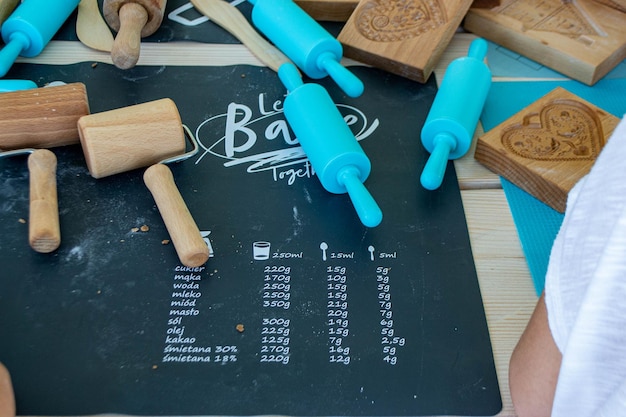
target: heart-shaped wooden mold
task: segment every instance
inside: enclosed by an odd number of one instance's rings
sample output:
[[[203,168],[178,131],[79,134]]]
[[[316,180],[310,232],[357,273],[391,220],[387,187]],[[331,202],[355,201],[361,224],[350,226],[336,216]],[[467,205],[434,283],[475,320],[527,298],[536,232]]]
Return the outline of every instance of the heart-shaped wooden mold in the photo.
[[[556,161],[595,160],[598,154],[604,145],[604,137],[602,129],[602,125],[595,112],[581,102],[567,99],[559,99],[546,104],[539,113],[530,113],[525,115],[521,124],[514,125],[504,130],[502,134],[502,143],[507,150],[522,157],[535,160]]]
[[[478,139],[474,155],[475,159],[491,170],[534,196],[559,212],[564,212],[569,191],[582,177],[588,173],[620,119],[560,87],[552,91],[482,135]]]

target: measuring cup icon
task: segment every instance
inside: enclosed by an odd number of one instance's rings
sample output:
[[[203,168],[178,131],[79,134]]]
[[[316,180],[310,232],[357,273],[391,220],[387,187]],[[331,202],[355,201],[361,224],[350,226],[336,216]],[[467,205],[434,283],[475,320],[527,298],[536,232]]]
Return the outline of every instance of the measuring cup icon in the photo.
[[[270,256],[271,243],[266,241],[257,241],[253,243],[253,256],[254,260],[268,260]]]

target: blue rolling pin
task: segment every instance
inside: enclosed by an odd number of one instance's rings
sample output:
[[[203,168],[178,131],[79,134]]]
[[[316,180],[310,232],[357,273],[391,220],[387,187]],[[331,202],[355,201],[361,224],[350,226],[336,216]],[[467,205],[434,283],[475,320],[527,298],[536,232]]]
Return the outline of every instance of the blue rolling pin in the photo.
[[[430,190],[436,189],[441,185],[445,172],[448,160],[461,157],[468,151],[491,84],[491,72],[483,61],[487,51],[487,42],[480,38],[473,41],[470,45],[467,57],[457,58],[448,66],[421,133],[421,141],[424,146],[431,154],[423,170],[420,180],[423,187]]]
[[[290,63],[285,63],[278,70],[279,78],[288,90],[288,94],[284,102],[284,114],[322,184],[327,191],[337,194],[348,193],[351,200],[362,223],[368,227],[376,227],[382,220],[382,212],[369,192],[363,184],[371,170],[371,163],[356,139],[329,95],[323,87],[315,83],[304,84],[296,67]]]
[[[18,56],[31,57],[38,55],[71,14],[81,0],[24,0],[2,24],[1,35],[5,45],[0,52],[0,77],[4,77]]]
[[[37,84],[32,81],[28,80],[10,79],[0,79],[0,93],[5,92],[18,91],[36,88],[38,87]]]
[[[362,81],[340,63],[343,53],[343,49],[340,42],[330,34],[296,4],[291,0],[247,0],[254,5],[252,12],[252,20],[256,27],[264,34],[309,77],[315,79],[320,79],[329,75],[349,97],[358,97],[364,92],[364,86]]]

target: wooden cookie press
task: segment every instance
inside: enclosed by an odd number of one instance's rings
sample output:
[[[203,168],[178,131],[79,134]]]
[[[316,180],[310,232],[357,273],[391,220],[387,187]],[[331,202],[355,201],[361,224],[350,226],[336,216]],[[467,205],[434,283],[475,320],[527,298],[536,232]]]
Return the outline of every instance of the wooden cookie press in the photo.
[[[598,156],[620,121],[619,118],[561,87],[557,87],[553,90],[479,137],[474,156],[476,160],[495,173],[501,176],[560,213],[565,212],[568,194],[578,181],[590,171]]]
[[[473,0],[430,0],[426,1],[374,0],[361,0],[337,37],[343,46],[346,57],[421,83],[426,83],[454,35],[471,5]]]
[[[166,4],[166,0],[105,0],[103,6],[103,14],[106,21],[113,30],[117,32],[111,52],[112,61],[119,69],[128,69],[134,67],[138,61],[140,53],[141,38],[151,35],[159,28],[163,19]]]
[[[0,151],[0,157],[8,157],[20,154],[30,154],[28,161],[30,176],[29,241],[31,247],[37,252],[46,253],[56,250],[61,242],[58,211],[56,172],[57,159],[50,150],[34,148],[47,148],[79,143],[77,124],[79,118],[90,113],[85,86],[81,82],[64,85],[0,93]]]
[[[189,158],[197,153],[198,148],[192,134],[182,124],[178,109],[172,100],[167,98],[85,116],[78,120],[78,126],[81,142],[89,171],[94,178],[100,178],[148,166],[144,174],[144,181],[154,198],[181,262],[184,266],[195,267],[204,264],[210,256],[209,249],[176,186],[171,171],[165,164]],[[186,153],[185,131],[193,143],[195,149]]]

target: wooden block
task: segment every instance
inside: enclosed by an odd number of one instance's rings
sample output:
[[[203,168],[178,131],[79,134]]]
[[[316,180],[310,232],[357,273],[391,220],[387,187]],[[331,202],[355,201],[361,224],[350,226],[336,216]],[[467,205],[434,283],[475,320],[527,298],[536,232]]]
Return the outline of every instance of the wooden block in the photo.
[[[337,39],[344,45],[344,56],[422,83],[427,81],[434,67],[456,31],[472,2],[471,0],[361,0]]]
[[[601,150],[619,122],[619,118],[612,115],[562,88],[559,87],[478,138],[475,154],[475,159],[497,174],[515,184],[559,212],[564,212],[569,191],[591,168]]]
[[[320,21],[346,22],[347,21],[359,2],[359,0],[294,0],[298,5],[314,19]]]
[[[575,2],[558,0],[504,0],[501,6],[491,9],[470,9],[464,21],[465,29],[516,52],[574,79],[592,86],[626,57],[626,16],[613,8],[594,0],[579,0]]]

